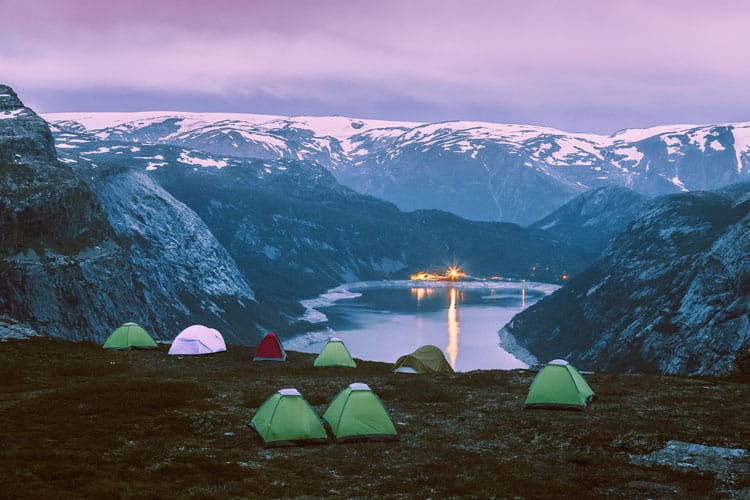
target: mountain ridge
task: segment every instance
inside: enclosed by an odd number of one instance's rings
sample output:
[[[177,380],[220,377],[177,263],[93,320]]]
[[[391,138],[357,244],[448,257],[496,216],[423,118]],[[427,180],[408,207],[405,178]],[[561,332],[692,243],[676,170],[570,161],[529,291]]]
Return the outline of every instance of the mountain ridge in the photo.
[[[593,253],[514,224],[466,221],[455,215],[432,210],[404,214],[393,204],[354,191],[338,183],[330,170],[312,160],[226,157],[177,145],[101,139],[74,124],[54,127],[55,145],[48,124],[21,103],[9,87],[2,87],[0,130],[2,165],[3,236],[1,317],[18,333],[27,324],[39,333],[72,339],[102,341],[117,324],[134,320],[143,324],[158,339],[168,339],[190,323],[201,322],[219,327],[230,341],[253,343],[270,328],[283,336],[313,327],[299,318],[305,311],[299,302],[342,282],[405,276],[412,270],[450,264],[461,258],[474,272],[523,278],[538,264],[537,276],[558,282],[564,274],[579,272],[593,257]],[[33,205],[39,214],[29,218],[23,207]],[[68,196],[65,182],[78,190]],[[64,182],[53,179],[53,172],[64,176]]]
[[[750,352],[750,223],[750,183],[742,183],[713,192],[695,192],[670,195],[656,199],[617,236],[597,261],[557,291],[517,315],[500,331],[502,342],[528,360],[563,357],[585,369],[686,374],[718,374],[730,371],[737,358]]]
[[[464,121],[433,123],[396,122],[338,117],[281,117],[265,115],[149,112],[129,114],[66,113],[45,115],[58,129],[90,134],[95,139],[170,144],[221,155],[273,159],[279,158],[315,161],[329,169],[339,182],[360,192],[393,202],[403,210],[442,209],[472,220],[490,220],[532,224],[587,189],[613,185],[626,187],[647,196],[716,188],[750,179],[750,122],[709,125],[670,125],[620,131],[607,135],[570,133],[547,127]]]

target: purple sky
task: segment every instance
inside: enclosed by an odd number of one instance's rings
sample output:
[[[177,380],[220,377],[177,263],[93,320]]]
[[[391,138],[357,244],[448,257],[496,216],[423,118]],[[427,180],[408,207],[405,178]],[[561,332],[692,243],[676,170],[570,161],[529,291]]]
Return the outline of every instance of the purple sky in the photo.
[[[291,115],[337,115],[413,121],[474,120],[545,125],[572,131],[610,133],[623,128],[672,123],[711,123],[750,121],[750,2],[739,0],[622,1],[418,0],[266,0],[131,0],[114,2],[86,0],[0,0],[0,82],[12,85],[26,104],[40,112],[165,110],[226,111]]]

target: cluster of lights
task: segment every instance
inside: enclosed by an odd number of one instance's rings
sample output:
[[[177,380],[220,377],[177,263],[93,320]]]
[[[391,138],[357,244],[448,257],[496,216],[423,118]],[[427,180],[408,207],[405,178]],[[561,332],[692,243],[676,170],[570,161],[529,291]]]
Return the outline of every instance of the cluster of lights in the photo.
[[[465,277],[466,275],[458,266],[451,266],[442,274],[431,273],[424,271],[411,275],[409,279],[417,281],[443,281],[447,280],[452,281],[456,281]]]
[[[421,271],[415,274],[410,275],[410,279],[414,281],[457,281],[466,277],[466,273],[461,270],[458,266],[451,266],[442,274],[425,271]],[[530,274],[533,279],[537,270],[537,265],[530,267],[531,272]],[[570,276],[566,273],[564,273],[559,277],[564,281],[568,280]],[[500,280],[503,278],[499,276],[493,276],[489,279],[496,280]]]

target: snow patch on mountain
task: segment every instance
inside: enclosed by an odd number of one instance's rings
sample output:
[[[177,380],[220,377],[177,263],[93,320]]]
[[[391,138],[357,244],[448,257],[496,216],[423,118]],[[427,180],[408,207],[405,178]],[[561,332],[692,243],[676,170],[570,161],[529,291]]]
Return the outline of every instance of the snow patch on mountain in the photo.
[[[666,125],[643,128],[634,128],[621,130],[610,136],[616,143],[632,143],[639,142],[654,136],[670,135],[684,133],[684,131],[701,127],[701,125],[689,124],[684,124]]]
[[[13,110],[5,111],[2,113],[0,113],[0,120],[11,119],[15,118],[19,116],[24,113],[24,109],[17,109]]]
[[[470,219],[513,222],[524,225],[532,223],[587,189],[613,185],[625,186],[649,196],[696,190],[709,190],[750,179],[750,124],[698,125],[670,125],[621,131],[609,136],[592,134],[570,133],[547,127],[467,121],[419,123],[339,117],[292,117],[222,113],[160,113],[49,114],[45,118],[55,121],[56,129],[107,140],[146,144],[167,144],[218,156],[211,159],[192,153],[181,159],[182,163],[219,168],[235,163],[227,157],[314,162],[332,172],[338,182],[357,191],[392,202],[403,210],[442,209]],[[70,144],[64,134],[58,134],[58,144]]]
[[[733,126],[734,146],[737,163],[737,172],[741,174],[743,170],[743,162],[742,160],[743,156],[750,155],[750,124],[738,124]],[[750,166],[746,166],[745,171],[750,170]],[[746,165],[750,165],[750,161],[746,161]]]
[[[178,161],[185,164],[194,165],[198,165],[204,167],[214,167],[220,169],[227,166],[227,160],[218,160],[211,158],[200,158],[195,156],[191,156],[189,152],[183,151]],[[149,165],[154,165],[153,163]]]

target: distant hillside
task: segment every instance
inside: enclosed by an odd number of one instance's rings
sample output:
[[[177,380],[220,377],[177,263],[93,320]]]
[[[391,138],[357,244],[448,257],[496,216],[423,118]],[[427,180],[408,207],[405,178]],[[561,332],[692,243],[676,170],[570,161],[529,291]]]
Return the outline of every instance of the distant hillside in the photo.
[[[750,123],[703,125],[672,125],[620,131],[609,136],[566,132],[546,127],[461,121],[429,124],[356,119],[341,117],[289,117],[237,114],[158,112],[136,113],[69,113],[44,116],[59,130],[88,134],[99,140],[133,143],[168,144],[211,153],[224,162],[229,157],[314,161],[330,170],[339,182],[359,192],[393,202],[402,210],[441,209],[472,220],[515,222],[524,225],[536,222],[586,190],[612,185],[626,187],[649,197],[687,191],[716,189],[729,184],[750,180]]]
[[[456,262],[472,274],[483,276],[499,275],[519,279],[531,278],[532,268],[536,268],[535,279],[561,283],[563,274],[574,274],[593,261],[595,254],[569,242],[561,242],[543,233],[504,223],[473,222],[439,211],[402,212],[390,203],[359,194],[339,184],[329,171],[312,162],[293,160],[224,159],[210,154],[173,146],[143,144],[136,147],[123,143],[95,141],[82,143],[69,133],[60,138],[60,145],[75,144],[77,149],[60,148],[62,156],[84,179],[93,178],[92,187],[106,198],[118,197],[118,204],[105,204],[121,213],[130,213],[128,220],[138,216],[152,202],[133,193],[125,184],[146,176],[179,205],[187,208],[203,221],[207,230],[226,250],[259,301],[292,316],[303,311],[297,300],[315,295],[341,283],[373,279],[406,278],[410,273],[427,268],[442,268]],[[168,203],[161,202],[145,211],[152,214],[168,208]],[[290,326],[275,322],[272,328],[286,330]]]
[[[618,235],[601,259],[562,288],[516,316],[503,330],[539,359],[566,358],[586,369],[693,374],[715,374],[730,370],[737,355],[750,350],[750,183],[744,183],[716,192],[685,193],[661,198]]]
[[[598,253],[603,251],[611,242],[617,234],[640,215],[650,203],[650,199],[629,189],[615,186],[609,186],[585,192],[564,205],[548,216],[528,227],[541,230],[563,241],[572,242]]]

